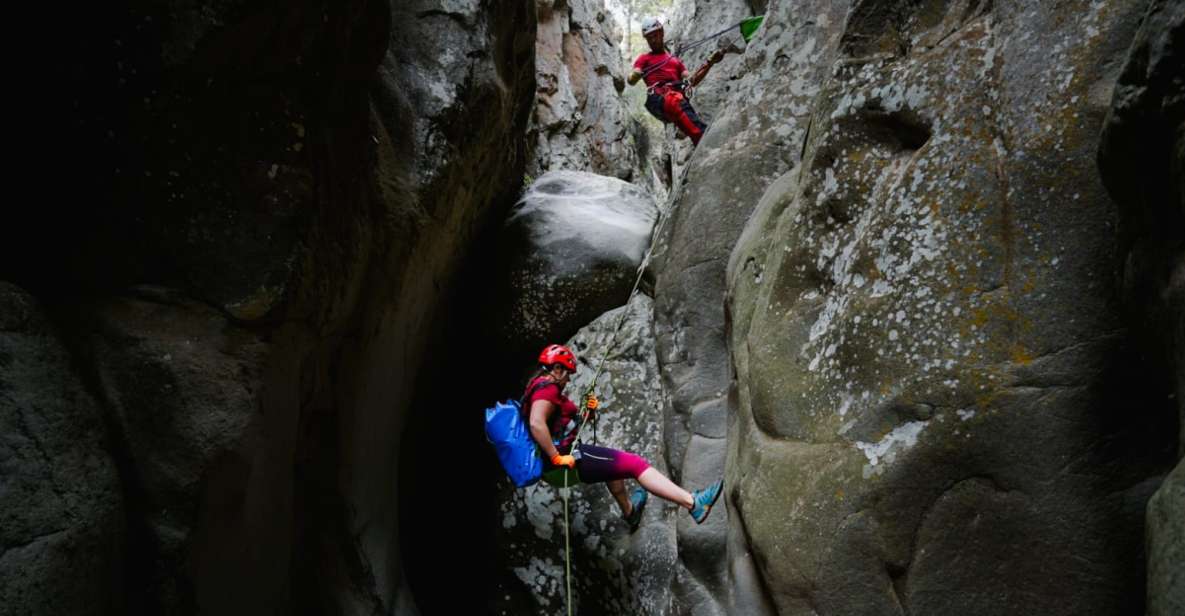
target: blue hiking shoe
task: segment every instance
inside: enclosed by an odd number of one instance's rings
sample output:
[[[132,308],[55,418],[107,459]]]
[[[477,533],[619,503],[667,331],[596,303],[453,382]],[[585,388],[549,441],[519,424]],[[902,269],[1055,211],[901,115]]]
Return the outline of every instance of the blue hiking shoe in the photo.
[[[644,509],[648,499],[648,493],[643,487],[636,487],[630,497],[631,510],[629,515],[624,518],[628,526],[631,533],[635,532],[640,525]]]
[[[690,514],[697,524],[701,524],[708,516],[712,508],[722,491],[723,483],[722,479],[705,488],[696,491],[692,493],[694,502],[693,506],[690,510]]]

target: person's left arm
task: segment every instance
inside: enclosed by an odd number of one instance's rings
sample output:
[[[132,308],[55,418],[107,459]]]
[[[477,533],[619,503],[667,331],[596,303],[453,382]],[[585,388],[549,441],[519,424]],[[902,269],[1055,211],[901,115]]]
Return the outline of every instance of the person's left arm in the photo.
[[[724,50],[718,50],[712,54],[705,63],[698,68],[696,72],[692,75],[688,81],[692,87],[697,86],[707,75],[712,65],[716,64],[722,60],[724,56]],[[686,81],[688,72],[685,68],[683,77]]]

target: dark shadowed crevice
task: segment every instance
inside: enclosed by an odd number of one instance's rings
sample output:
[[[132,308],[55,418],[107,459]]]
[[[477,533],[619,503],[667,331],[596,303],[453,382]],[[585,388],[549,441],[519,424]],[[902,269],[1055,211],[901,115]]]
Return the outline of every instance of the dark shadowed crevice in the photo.
[[[401,547],[407,578],[421,614],[488,614],[487,602],[499,580],[491,572],[507,570],[500,566],[495,539],[501,519],[498,509],[498,487],[505,476],[482,430],[483,410],[494,402],[521,396],[522,368],[531,366],[530,358],[512,356],[498,341],[498,334],[486,317],[490,302],[498,300],[498,259],[490,259],[501,224],[500,217],[470,246],[471,254],[433,323],[428,348],[400,447],[399,508]]]
[[[921,149],[932,136],[931,124],[916,112],[906,109],[889,112],[884,111],[879,104],[872,103],[844,123],[850,122],[853,126],[849,127],[876,143],[896,152],[915,152]]]

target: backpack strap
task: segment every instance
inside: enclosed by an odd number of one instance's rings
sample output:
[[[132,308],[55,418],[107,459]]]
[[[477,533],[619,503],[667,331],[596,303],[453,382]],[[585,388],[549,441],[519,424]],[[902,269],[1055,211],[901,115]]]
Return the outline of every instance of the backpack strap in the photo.
[[[529,414],[529,408],[527,408],[527,401],[537,391],[545,386],[554,384],[555,383],[548,379],[539,380],[525,392],[522,398],[520,398],[520,408],[522,408]]]

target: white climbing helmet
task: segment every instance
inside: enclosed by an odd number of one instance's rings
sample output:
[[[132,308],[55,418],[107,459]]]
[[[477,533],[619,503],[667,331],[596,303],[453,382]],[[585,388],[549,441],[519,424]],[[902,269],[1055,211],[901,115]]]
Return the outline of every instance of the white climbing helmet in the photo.
[[[641,23],[641,31],[644,36],[656,31],[663,29],[663,25],[659,19],[655,17],[645,17]]]

